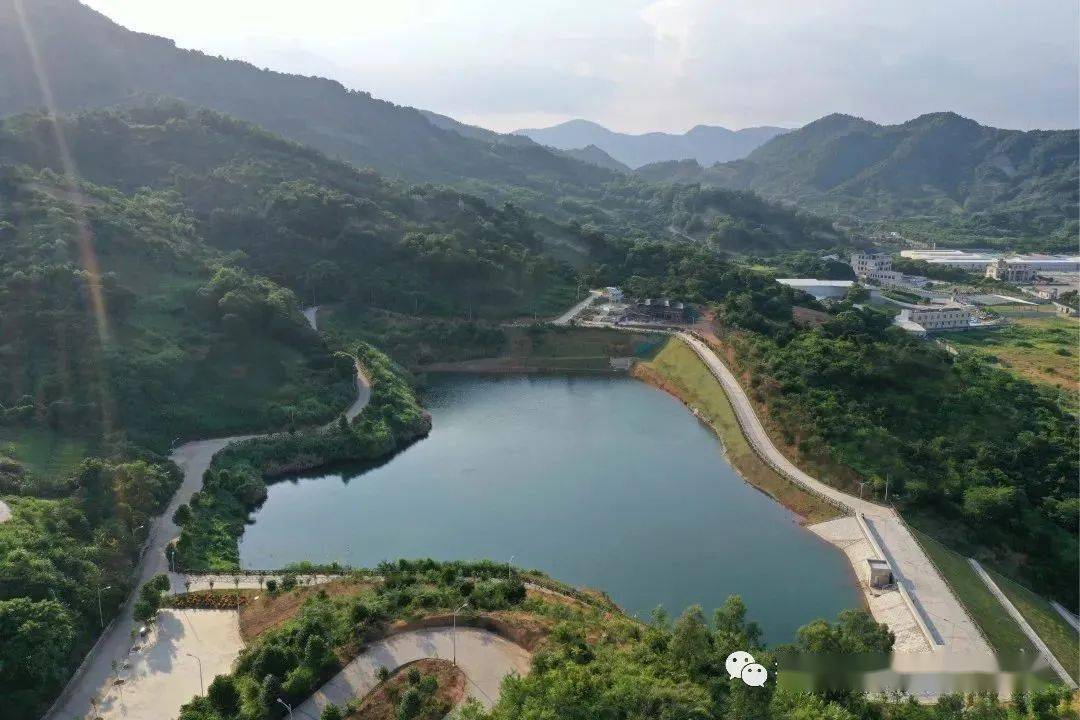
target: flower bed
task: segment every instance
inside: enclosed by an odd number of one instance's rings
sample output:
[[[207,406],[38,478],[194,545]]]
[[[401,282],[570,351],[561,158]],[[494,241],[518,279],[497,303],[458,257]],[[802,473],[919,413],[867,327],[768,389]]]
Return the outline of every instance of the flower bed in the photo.
[[[235,610],[239,606],[246,605],[250,598],[246,594],[233,591],[197,591],[171,596],[164,601],[163,606],[176,609],[200,609],[223,610]]]

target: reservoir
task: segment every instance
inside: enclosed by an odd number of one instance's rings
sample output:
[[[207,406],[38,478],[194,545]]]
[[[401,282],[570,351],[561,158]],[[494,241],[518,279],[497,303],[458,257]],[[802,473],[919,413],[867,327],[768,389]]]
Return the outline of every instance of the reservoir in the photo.
[[[246,568],[280,567],[292,561],[341,562],[362,568],[402,557],[469,560],[485,558],[541,570],[563,582],[604,590],[623,608],[644,618],[659,604],[674,616],[691,604],[701,604],[707,616],[731,594],[741,594],[770,644],[791,641],[798,626],[820,617],[834,619],[838,611],[863,605],[846,557],[801,527],[792,513],[743,481],[725,460],[720,443],[679,401],[648,385],[626,377],[482,376],[434,376],[422,399],[434,418],[432,434],[383,465],[363,471],[331,472],[276,481],[241,541],[241,564]]]

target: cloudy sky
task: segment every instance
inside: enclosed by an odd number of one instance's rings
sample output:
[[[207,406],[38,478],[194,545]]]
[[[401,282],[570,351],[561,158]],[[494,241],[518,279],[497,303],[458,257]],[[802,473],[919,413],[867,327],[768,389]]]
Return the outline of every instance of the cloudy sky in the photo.
[[[1075,127],[1080,123],[1080,2],[1065,0],[392,0],[83,0],[129,28],[174,38],[178,45],[250,61],[277,70],[330,77],[393,102],[434,110],[471,123],[503,131],[583,117],[624,132],[683,131],[700,123],[737,128],[763,124],[797,126],[831,112],[845,112],[881,122],[899,122],[929,111],[952,110],[987,124],[1021,129]]]

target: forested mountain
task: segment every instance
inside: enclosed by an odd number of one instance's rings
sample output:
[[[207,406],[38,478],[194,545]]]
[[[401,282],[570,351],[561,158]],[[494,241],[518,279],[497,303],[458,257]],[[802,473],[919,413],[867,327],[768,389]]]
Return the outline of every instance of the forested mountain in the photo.
[[[767,142],[743,160],[701,168],[688,163],[656,165],[639,169],[640,176],[652,181],[699,182],[730,188],[756,191],[770,198],[796,203],[810,210],[864,220],[906,219],[931,221],[970,236],[1050,237],[1074,248],[1077,230],[1079,133],[1074,130],[1024,132],[987,127],[952,113],[933,113],[899,125],[884,126],[846,115],[831,115]]]
[[[628,173],[632,172],[630,167],[617,160],[598,146],[591,144],[584,147],[574,149],[570,149],[559,151],[564,155],[621,173]]]
[[[658,162],[692,159],[704,165],[740,159],[765,142],[788,131],[777,127],[754,127],[733,131],[722,127],[699,125],[683,134],[656,132],[633,134],[615,132],[590,121],[575,119],[552,127],[517,130],[514,134],[528,137],[541,144],[564,150],[574,150],[594,145],[624,164],[632,168]]]
[[[554,153],[534,143],[489,142],[435,126],[418,110],[385,102],[326,79],[289,75],[257,68],[251,64],[179,49],[172,40],[129,31],[75,0],[19,0],[26,13],[18,15],[15,0],[0,1],[0,115],[40,109],[48,105],[42,84],[48,82],[58,112],[115,105],[141,93],[168,95],[243,119],[362,167],[371,166],[384,175],[416,181],[452,182],[464,178],[526,186],[539,182],[598,183],[611,178],[610,172]]]

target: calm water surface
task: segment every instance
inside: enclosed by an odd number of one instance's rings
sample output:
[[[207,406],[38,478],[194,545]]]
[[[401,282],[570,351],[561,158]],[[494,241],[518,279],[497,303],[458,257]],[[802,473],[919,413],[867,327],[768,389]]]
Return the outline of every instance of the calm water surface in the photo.
[[[771,643],[789,641],[800,624],[861,604],[849,566],[841,553],[801,528],[791,513],[742,481],[724,459],[719,443],[675,398],[628,378],[506,377],[438,376],[423,399],[435,422],[431,435],[381,467],[357,474],[334,473],[277,482],[241,540],[241,562],[247,568],[278,567],[295,560],[340,561],[362,567],[395,558],[490,559],[541,569],[564,582],[604,589],[623,607],[644,617],[659,604],[675,615],[688,605],[700,603],[708,614],[730,594],[741,594]]]

